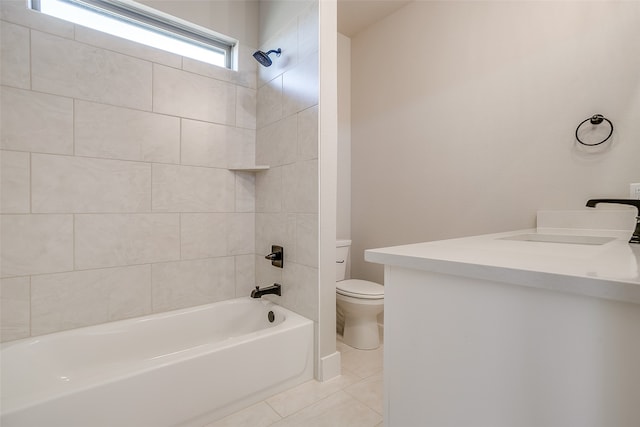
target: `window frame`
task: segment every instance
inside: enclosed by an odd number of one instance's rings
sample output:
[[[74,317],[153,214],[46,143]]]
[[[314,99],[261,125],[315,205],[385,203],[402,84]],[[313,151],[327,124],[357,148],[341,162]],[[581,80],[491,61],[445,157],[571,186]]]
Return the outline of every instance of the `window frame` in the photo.
[[[143,5],[139,5],[130,1],[110,0],[57,0],[84,8],[97,13],[103,14],[164,35],[211,50],[217,50],[224,54],[224,66],[228,69],[232,69],[233,63],[233,54],[236,41],[190,23],[163,13]],[[29,0],[29,8],[41,12],[41,0]]]

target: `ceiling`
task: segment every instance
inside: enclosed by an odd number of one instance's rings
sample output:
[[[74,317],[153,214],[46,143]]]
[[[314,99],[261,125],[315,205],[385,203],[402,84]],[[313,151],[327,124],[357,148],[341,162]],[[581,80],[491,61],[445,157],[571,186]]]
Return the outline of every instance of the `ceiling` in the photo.
[[[412,0],[337,0],[338,16],[338,31],[347,37],[352,37],[369,26],[375,23],[399,9]]]

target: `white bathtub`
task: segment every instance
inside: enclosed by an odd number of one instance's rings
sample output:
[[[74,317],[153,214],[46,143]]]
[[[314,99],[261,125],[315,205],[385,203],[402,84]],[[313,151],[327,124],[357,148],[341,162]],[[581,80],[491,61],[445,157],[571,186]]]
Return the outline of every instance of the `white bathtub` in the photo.
[[[263,399],[272,394],[311,379],[313,374],[313,322],[270,302],[246,297],[203,306],[89,327],[6,343],[1,347],[1,411],[0,426],[5,427],[101,427],[129,427],[200,426]],[[275,314],[275,321],[271,324],[268,319],[269,310]]]

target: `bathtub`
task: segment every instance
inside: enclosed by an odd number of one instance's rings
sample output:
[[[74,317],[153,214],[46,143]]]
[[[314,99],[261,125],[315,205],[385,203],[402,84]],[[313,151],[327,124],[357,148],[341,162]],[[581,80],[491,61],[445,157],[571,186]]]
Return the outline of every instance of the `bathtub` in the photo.
[[[1,378],[1,409],[0,426],[5,427],[76,427],[125,427],[200,426],[257,402],[273,394],[311,379],[313,375],[313,322],[270,302],[246,297],[207,305],[67,331],[6,343],[0,348]]]

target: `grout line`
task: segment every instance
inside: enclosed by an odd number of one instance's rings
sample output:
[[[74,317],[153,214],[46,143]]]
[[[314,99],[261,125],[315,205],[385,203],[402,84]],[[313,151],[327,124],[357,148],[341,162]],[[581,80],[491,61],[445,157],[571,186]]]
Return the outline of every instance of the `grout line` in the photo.
[[[29,214],[33,214],[33,174],[32,157],[32,153],[29,152]]]
[[[27,276],[29,277],[29,286],[28,290],[29,294],[29,329],[28,336],[31,337],[33,332],[33,313],[32,292],[32,281],[31,276]]]
[[[72,216],[72,250],[73,270],[71,271],[76,271],[76,251],[75,244],[76,240],[75,236],[76,224],[76,216],[74,213]]]
[[[32,71],[33,65],[33,59],[32,38],[32,30],[33,29],[29,28],[29,41],[28,39],[29,47],[29,90],[33,90],[33,69]]]
[[[76,104],[77,100],[73,97],[72,106],[72,125],[71,129],[72,141],[72,151],[74,158],[76,155],[76,110],[77,112]]]

